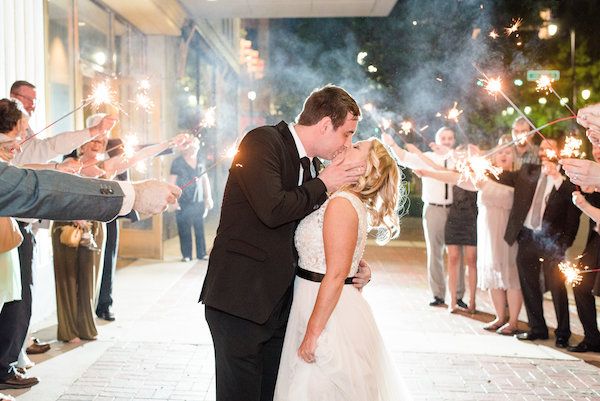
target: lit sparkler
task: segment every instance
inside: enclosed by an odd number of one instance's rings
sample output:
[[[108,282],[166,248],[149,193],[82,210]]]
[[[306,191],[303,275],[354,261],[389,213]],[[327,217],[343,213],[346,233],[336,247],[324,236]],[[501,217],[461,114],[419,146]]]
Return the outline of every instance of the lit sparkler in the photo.
[[[546,157],[551,161],[555,161],[558,159],[558,155],[555,149],[546,149],[545,152]]]
[[[405,120],[403,121],[402,121],[400,125],[401,129],[401,133],[402,132],[406,135],[408,135],[413,128],[413,124],[411,121]]]
[[[490,160],[483,156],[471,156],[458,160],[456,164],[456,168],[460,175],[459,179],[459,183],[469,181],[474,185],[487,179],[490,174],[497,178],[502,171],[502,169],[496,166],[494,166]]]
[[[200,123],[200,127],[206,128],[210,128],[215,126],[216,124],[216,107],[212,107],[208,108],[204,114],[204,116]]]
[[[388,130],[391,126],[391,120],[386,118],[382,118],[381,125],[381,126],[384,131]]]
[[[103,105],[112,105],[120,111],[122,110],[118,103],[116,99],[117,94],[109,85],[108,81],[103,81],[94,85],[94,86],[90,95],[86,98],[85,103],[89,105],[96,111]]]
[[[458,118],[463,112],[463,110],[458,110],[457,106],[457,102],[455,100],[453,107],[450,109],[445,117],[446,119],[451,120],[457,123],[458,123]]]
[[[494,29],[487,35],[493,39],[497,39],[500,35],[497,33],[495,29]]]
[[[505,29],[506,36],[510,36],[513,33],[517,32],[520,26],[521,26],[523,22],[524,21],[520,18],[516,19],[513,19],[513,24],[510,26],[505,28],[504,31]]]
[[[238,152],[238,149],[236,145],[234,144],[225,151],[225,158],[229,159],[233,159]]]
[[[573,287],[581,283],[582,279],[582,270],[578,268],[576,264],[568,261],[563,262],[559,263],[558,267],[560,271],[565,277],[565,282]]]
[[[570,111],[572,115],[576,116],[576,113],[572,109],[555,90],[552,85],[554,81],[552,78],[547,75],[543,74],[536,82],[536,91],[544,91],[546,94],[550,92],[556,96],[559,100],[560,104],[565,107]]]
[[[138,82],[138,90],[145,92],[149,91],[151,86],[150,83],[149,79],[145,78],[147,79],[143,79]]]
[[[137,171],[140,173],[144,174],[147,172],[148,168],[148,166],[146,162],[142,160],[137,163],[136,164],[134,168]]]
[[[566,158],[580,158],[585,157],[585,153],[581,152],[581,148],[583,141],[575,136],[566,137],[564,146],[560,153],[560,156]]]
[[[123,144],[124,154],[126,158],[132,158],[135,154],[137,150],[137,146],[139,145],[139,139],[134,135],[128,135],[123,138]]]
[[[369,111],[367,112],[372,112],[374,109],[374,107],[372,103],[367,103],[363,105],[364,110]]]
[[[149,113],[153,110],[154,104],[151,98],[145,93],[140,92],[136,94],[136,101],[135,99],[136,110],[142,109],[147,112]]]

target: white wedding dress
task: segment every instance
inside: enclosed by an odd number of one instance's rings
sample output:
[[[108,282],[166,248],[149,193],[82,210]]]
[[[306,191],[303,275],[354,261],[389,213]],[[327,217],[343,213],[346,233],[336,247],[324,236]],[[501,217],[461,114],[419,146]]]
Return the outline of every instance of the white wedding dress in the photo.
[[[392,401],[408,399],[398,373],[385,347],[369,305],[358,290],[353,285],[344,285],[340,298],[318,341],[315,356],[315,363],[306,363],[298,356],[297,351],[304,337],[307,325],[315,303],[320,283],[295,277],[293,301],[288,322],[274,398],[275,401]],[[323,218],[329,199],[322,207],[301,221],[296,231],[295,242],[299,257],[299,266],[306,270],[324,274],[326,269],[323,239]],[[357,241],[349,276],[356,274],[366,244],[367,230],[367,213],[364,205],[357,197],[347,192],[339,192],[331,196],[347,198],[355,208],[359,218]]]

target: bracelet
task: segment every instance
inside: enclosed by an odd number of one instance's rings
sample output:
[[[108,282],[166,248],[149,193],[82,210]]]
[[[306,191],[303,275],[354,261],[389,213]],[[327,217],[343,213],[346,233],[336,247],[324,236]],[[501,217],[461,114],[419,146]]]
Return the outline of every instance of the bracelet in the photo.
[[[57,161],[54,166],[54,170],[58,170],[58,166],[59,164]]]

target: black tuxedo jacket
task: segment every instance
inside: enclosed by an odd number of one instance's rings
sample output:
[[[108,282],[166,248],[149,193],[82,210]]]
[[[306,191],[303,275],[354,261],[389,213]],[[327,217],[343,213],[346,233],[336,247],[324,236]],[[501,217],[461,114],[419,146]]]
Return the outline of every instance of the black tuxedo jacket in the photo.
[[[566,179],[557,191],[554,187],[550,193],[542,220],[542,234],[556,245],[560,254],[564,254],[567,248],[571,246],[575,238],[579,225],[580,210],[572,202],[572,193],[576,187]],[[514,187],[514,199],[506,229],[504,238],[509,245],[513,244],[517,239],[522,228],[533,200],[541,170],[541,165],[533,164],[524,164],[519,171],[502,173],[499,179],[500,183]]]
[[[293,281],[297,264],[297,257],[294,246],[294,234],[298,221],[320,207],[326,198],[326,187],[320,179],[313,179],[298,187],[300,166],[299,155],[293,138],[287,124],[282,121],[278,125],[260,127],[248,133],[241,142],[237,153],[230,168],[224,194],[220,220],[213,248],[210,255],[208,270],[201,293],[200,300],[207,305],[227,313],[261,324],[267,321],[275,307]]]

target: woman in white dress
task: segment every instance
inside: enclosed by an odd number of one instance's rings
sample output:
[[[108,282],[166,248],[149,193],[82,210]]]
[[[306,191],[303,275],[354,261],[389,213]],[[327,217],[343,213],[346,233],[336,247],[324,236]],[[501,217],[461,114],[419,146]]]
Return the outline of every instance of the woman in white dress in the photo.
[[[514,189],[489,179],[479,183],[475,186],[469,181],[460,182],[460,176],[457,172],[441,171],[419,171],[420,174],[456,185],[468,190],[478,190],[478,207],[479,211],[477,223],[478,252],[477,259],[478,281],[477,286],[483,290],[488,290],[496,313],[496,318],[484,326],[485,330],[494,331],[503,335],[512,335],[517,333],[518,316],[523,302],[516,262],[517,244],[509,246],[504,239],[504,234],[513,202]],[[509,146],[496,153],[492,159],[492,163],[504,171],[512,171],[515,157],[514,146]],[[498,145],[502,145],[512,140],[509,135],[505,135],[500,138]],[[507,302],[509,313],[507,317],[506,310]]]
[[[294,286],[294,297],[286,332],[275,393],[274,401],[387,401],[408,399],[395,367],[385,347],[369,306],[359,290],[351,285],[352,276],[356,273],[365,247],[368,229],[379,228],[378,242],[382,244],[397,236],[399,231],[399,218],[398,214],[400,174],[395,162],[382,143],[375,139],[355,143],[345,154],[345,160],[366,160],[365,174],[355,185],[341,189],[330,197],[321,208],[301,221],[296,231],[295,242],[299,257],[299,271]]]

